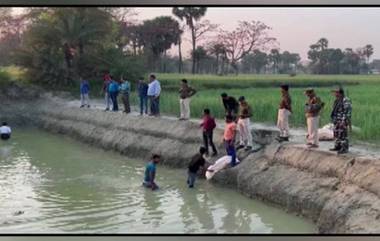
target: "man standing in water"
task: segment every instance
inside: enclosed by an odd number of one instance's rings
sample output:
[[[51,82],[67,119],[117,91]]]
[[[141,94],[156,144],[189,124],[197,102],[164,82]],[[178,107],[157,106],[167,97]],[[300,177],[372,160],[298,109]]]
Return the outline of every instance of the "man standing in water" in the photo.
[[[130,113],[130,104],[129,100],[130,92],[130,85],[129,81],[125,80],[121,77],[121,81],[122,83],[119,88],[122,96],[122,99],[124,107],[124,112],[127,113],[125,114]]]
[[[157,77],[153,74],[151,74],[150,77],[150,82],[148,86],[148,89],[147,94],[150,101],[150,108],[151,112],[150,115],[153,116],[159,116],[160,112],[159,107],[159,100],[161,92],[161,88],[160,83],[156,78]]]
[[[225,118],[226,122],[225,127],[223,138],[224,143],[227,154],[227,155],[231,156],[231,165],[233,168],[236,164],[236,151],[235,146],[236,128],[236,124],[234,121],[234,120],[233,116],[229,115],[228,114]]]
[[[351,122],[351,115],[352,107],[350,99],[346,97],[342,88],[340,88],[332,91],[336,98],[331,115],[331,119],[334,126],[335,147],[329,150],[332,151],[337,151],[338,154],[342,154],[347,153],[349,149],[348,130],[350,126]]]
[[[228,94],[226,93],[222,93],[221,96],[226,115],[231,115],[235,119],[238,112],[239,104],[234,97],[226,95]]]
[[[239,114],[237,124],[239,132],[239,135],[240,143],[237,149],[245,148],[246,151],[251,150],[253,145],[252,134],[250,128],[250,119],[252,115],[252,110],[248,103],[246,101],[244,96],[240,96],[239,99],[240,106],[239,107]]]
[[[80,88],[81,104],[80,108],[82,108],[86,106],[89,108],[90,107],[89,100],[89,91],[90,89],[89,82],[81,77],[80,78]]]
[[[156,170],[156,166],[159,162],[160,160],[160,156],[156,154],[153,154],[152,157],[151,161],[146,165],[144,180],[143,185],[144,186],[153,190],[154,190],[158,189],[158,185],[155,182]]]
[[[305,114],[307,121],[307,144],[308,148],[318,148],[319,146],[318,127],[319,129],[319,116],[320,112],[324,105],[324,104],[319,97],[315,94],[314,89],[310,88],[305,91],[305,95],[309,98],[308,99],[305,105]]]
[[[11,136],[11,129],[7,124],[7,122],[3,122],[1,127],[0,128],[0,136],[2,140],[8,140]]]
[[[143,77],[140,77],[138,81],[138,84],[137,89],[139,98],[140,106],[140,115],[143,115],[143,113],[148,114],[148,98],[147,94],[148,88],[148,84],[145,83]],[[145,107],[145,112],[144,110]]]
[[[291,98],[289,94],[289,86],[287,85],[281,85],[281,92],[282,96],[279,107],[277,125],[280,130],[280,134],[278,138],[276,139],[280,142],[287,141],[289,141],[289,116],[290,116],[292,112],[291,105]]]
[[[204,160],[204,155],[206,152],[206,148],[204,147],[200,147],[199,153],[193,156],[191,162],[189,163],[188,170],[188,178],[187,183],[189,188],[193,188],[194,186],[198,171],[199,171],[200,167],[204,167],[206,162],[205,158]]]
[[[189,86],[187,81],[186,79],[182,79],[181,87],[179,91],[180,97],[180,116],[179,120],[186,120],[190,119],[190,104],[191,98],[196,92],[196,90]]]

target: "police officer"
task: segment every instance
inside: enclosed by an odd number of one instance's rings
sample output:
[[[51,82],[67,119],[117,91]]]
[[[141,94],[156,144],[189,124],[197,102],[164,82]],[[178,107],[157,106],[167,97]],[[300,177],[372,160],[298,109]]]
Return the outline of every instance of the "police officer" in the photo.
[[[343,154],[348,152],[349,148],[348,132],[348,128],[350,128],[351,124],[351,117],[352,107],[350,99],[346,97],[343,89],[339,88],[332,91],[335,95],[336,99],[333,105],[333,109],[331,115],[331,120],[334,125],[334,129],[335,147],[329,150],[332,151],[337,151],[338,154]]]

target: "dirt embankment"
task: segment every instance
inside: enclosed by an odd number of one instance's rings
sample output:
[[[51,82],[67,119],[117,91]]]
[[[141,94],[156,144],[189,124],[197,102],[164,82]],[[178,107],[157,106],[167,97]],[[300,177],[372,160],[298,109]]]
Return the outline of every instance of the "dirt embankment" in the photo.
[[[242,161],[237,167],[225,170],[217,174],[213,180],[237,189],[242,193],[253,198],[261,199],[310,218],[316,223],[321,233],[380,233],[380,161],[347,155],[343,156],[337,156],[333,153],[316,150],[309,150],[304,147],[290,144],[282,145],[272,143],[260,152],[248,154],[239,151],[239,156]],[[98,147],[115,150],[127,156],[141,158],[146,160],[152,152],[160,153],[164,158],[163,164],[174,167],[185,167],[193,154],[197,151],[202,142],[198,123],[176,121],[163,118],[154,118],[125,115],[97,110],[66,107],[61,101],[46,97],[27,101],[6,100],[0,108],[0,117],[6,116],[22,125],[35,125],[49,131],[68,135]],[[270,142],[273,136],[273,132],[255,130],[254,134],[256,141],[264,144]],[[219,140],[223,130],[217,130],[215,134],[215,140]],[[224,153],[220,146],[220,153]]]

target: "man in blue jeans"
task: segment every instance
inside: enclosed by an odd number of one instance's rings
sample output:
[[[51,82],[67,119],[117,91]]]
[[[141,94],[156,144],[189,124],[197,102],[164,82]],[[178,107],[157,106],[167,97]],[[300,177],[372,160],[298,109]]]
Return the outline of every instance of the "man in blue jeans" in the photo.
[[[151,111],[150,115],[153,116],[159,116],[160,114],[159,105],[159,101],[161,92],[161,88],[160,83],[156,78],[157,77],[153,74],[151,74],[150,77],[150,82],[148,86],[148,89],[147,94],[149,98],[150,102],[150,107]]]
[[[207,151],[205,147],[200,147],[199,153],[198,153],[192,157],[192,159],[188,167],[188,178],[187,183],[189,187],[189,188],[193,188],[197,175],[198,171],[200,167],[204,167],[206,162],[204,158],[204,155],[206,152]]]
[[[111,82],[108,87],[108,91],[112,101],[113,105],[113,111],[118,111],[118,105],[117,98],[119,90],[119,83],[111,76],[112,81]]]
[[[143,77],[140,77],[138,83],[138,87],[137,87],[140,104],[140,115],[143,115],[143,113],[148,114],[148,98],[147,94],[148,88],[148,84],[145,83]],[[145,106],[145,110],[144,112],[144,108]]]

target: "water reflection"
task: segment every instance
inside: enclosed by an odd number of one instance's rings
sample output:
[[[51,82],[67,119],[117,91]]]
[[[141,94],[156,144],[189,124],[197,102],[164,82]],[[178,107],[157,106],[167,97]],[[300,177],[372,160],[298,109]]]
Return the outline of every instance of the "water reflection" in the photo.
[[[29,130],[13,135],[10,147],[0,146],[0,232],[12,232],[16,233],[35,232],[126,233],[165,233],[172,232],[179,233],[220,232],[224,233],[241,232],[274,232],[283,230],[297,232],[301,231],[310,232],[314,231],[313,226],[303,220],[276,209],[246,198],[234,191],[216,186],[203,180],[198,180],[195,189],[189,190],[186,185],[184,171],[176,169],[168,169],[162,166],[158,168],[158,180],[161,190],[153,192],[141,186],[145,162],[128,160],[117,154],[95,149],[60,136],[56,136],[34,130]],[[14,215],[18,210],[25,211],[20,215]]]

